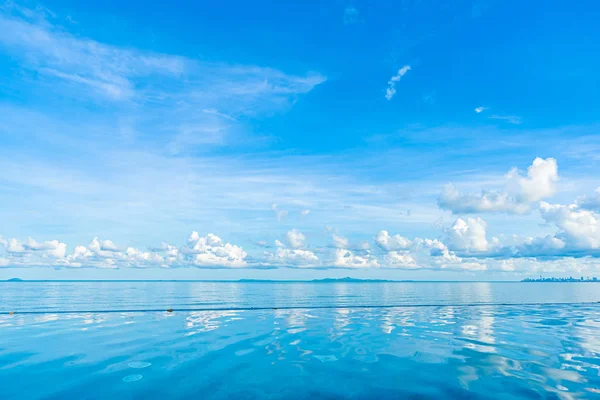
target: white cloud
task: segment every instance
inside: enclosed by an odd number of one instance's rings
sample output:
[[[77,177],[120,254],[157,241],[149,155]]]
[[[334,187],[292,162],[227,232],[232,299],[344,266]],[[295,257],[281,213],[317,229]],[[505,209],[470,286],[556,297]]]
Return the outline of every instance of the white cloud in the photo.
[[[299,213],[303,216],[308,216],[310,214],[310,210],[308,209],[304,209],[306,210],[303,210]]]
[[[421,268],[413,257],[409,251],[391,251],[383,257],[382,264],[387,267],[391,268],[412,269],[417,269]]]
[[[24,65],[44,75],[52,76],[64,81],[84,86],[113,100],[127,100],[141,93],[138,83],[140,79],[157,75],[163,78],[179,79],[185,76],[187,85],[206,84],[208,79],[212,78],[211,86],[215,91],[211,96],[219,96],[225,88],[229,92],[225,95],[236,95],[255,100],[256,95],[288,96],[295,93],[305,93],[324,80],[322,76],[292,77],[268,68],[220,65],[215,63],[203,63],[183,57],[122,48],[75,36],[52,24],[51,20],[32,18],[6,9],[0,15],[0,45],[20,59]],[[206,106],[201,109],[212,111],[219,108]],[[248,78],[243,82],[238,78]]]
[[[503,191],[482,191],[479,195],[461,193],[451,184],[445,185],[438,199],[439,208],[450,210],[454,213],[471,213],[502,212],[518,214],[525,213],[531,209],[531,203],[553,196],[556,191],[556,184],[559,179],[557,163],[555,159],[551,158],[544,159],[536,158],[528,169],[525,177],[515,168],[511,169],[505,176],[505,187]]]
[[[108,240],[99,240],[96,236],[92,241],[89,246],[90,251],[97,255],[101,257],[107,257],[109,258],[113,256],[115,252],[119,252],[119,249],[112,241]]]
[[[32,256],[39,256],[43,258],[49,257],[57,259],[60,259],[65,257],[67,249],[67,245],[56,240],[41,242],[37,242],[30,237],[24,244],[14,238],[7,240],[0,236],[0,245],[2,245],[9,254],[23,256],[21,255]]]
[[[474,110],[476,113],[480,113],[488,109],[488,107],[478,106],[480,107],[476,107]]]
[[[185,254],[192,254],[192,261],[193,265],[198,266],[225,267],[244,267],[248,264],[244,260],[247,254],[241,247],[224,242],[217,236],[211,233],[204,237],[199,237],[198,233],[194,231],[188,239],[188,247],[181,249],[182,253],[185,248]]]
[[[565,250],[567,246],[563,240],[550,235],[547,235],[543,237],[528,237],[523,242],[515,247],[516,251],[513,255],[534,256],[542,257],[545,256],[550,256],[554,255],[558,252]]]
[[[511,245],[502,245],[499,239],[486,240],[485,235],[485,222],[479,219],[464,220],[460,218],[446,233],[448,245],[440,240],[416,238],[411,241],[411,246],[403,250],[386,251],[380,258],[380,267],[385,268],[449,270],[460,271],[494,271],[513,272],[523,274],[552,273],[600,273],[600,259],[593,256],[600,254],[597,250],[598,242],[597,231],[594,227],[599,219],[588,220],[584,217],[584,221],[579,221],[569,232],[561,231],[558,235],[535,238],[526,238]],[[574,216],[566,216],[567,220],[578,219]]]
[[[508,116],[494,115],[487,117],[491,119],[501,120],[511,124],[518,125],[522,123],[522,121],[521,117],[517,116]]]
[[[288,211],[279,209],[279,208],[277,204],[272,204],[271,208],[275,215],[278,221],[281,222],[286,219],[288,215]]]
[[[485,269],[485,265],[476,260],[465,260],[449,250],[446,244],[437,239],[427,239],[415,238],[413,247],[411,249],[418,264],[423,268],[467,270],[480,270]]]
[[[24,245],[15,239],[5,239],[0,236],[0,244],[6,252],[7,265],[22,266],[54,266],[110,268],[133,267],[184,267],[189,266],[235,268],[248,266],[245,260],[247,254],[241,247],[224,242],[217,236],[212,234],[202,237],[196,232],[192,232],[186,245],[180,248],[164,243],[159,247],[145,251],[130,247],[122,250],[110,240],[101,240],[95,237],[88,246],[77,245],[71,254],[67,254],[67,245],[56,240],[37,242],[30,238]]]
[[[319,259],[311,250],[297,249],[291,249],[279,246],[278,246],[274,254],[270,253],[265,253],[266,259],[270,264],[279,265],[299,266],[304,267],[311,267],[319,264]]]
[[[449,249],[457,250],[481,252],[488,250],[488,242],[486,236],[487,223],[479,217],[475,218],[469,218],[464,219],[458,218],[450,229],[447,230],[448,242]]]
[[[334,247],[339,248],[347,248],[349,245],[349,241],[346,237],[335,235],[337,234],[333,234],[332,239]]]
[[[139,52],[121,49],[91,40],[78,38],[52,25],[47,21],[31,20],[5,14],[0,16],[0,44],[9,51],[21,56],[24,63],[44,75],[50,75],[69,82],[80,84],[116,100],[126,99],[134,95],[135,77],[163,74],[177,76],[183,73],[187,68],[185,59],[180,57]]]
[[[286,234],[287,240],[289,244],[292,248],[301,248],[305,246],[306,238],[304,234],[295,229],[293,229]]]
[[[71,254],[66,254],[66,245],[56,240],[41,242],[29,238],[24,244],[15,239],[0,238],[0,266],[23,267],[36,266],[117,268],[175,268],[180,267],[235,268],[273,266],[316,267],[332,265],[343,268],[365,268],[418,269],[468,271],[492,270],[518,273],[586,271],[591,273],[600,263],[591,259],[600,254],[600,217],[589,210],[580,209],[577,205],[563,206],[541,202],[540,212],[546,221],[557,226],[559,233],[542,237],[486,239],[486,223],[480,218],[458,218],[451,228],[447,229],[443,240],[423,238],[409,239],[380,230],[375,240],[378,246],[373,255],[363,243],[360,249],[337,248],[327,255],[330,259],[324,264],[314,252],[305,248],[305,240],[300,232],[292,229],[288,245],[276,240],[276,251],[264,253],[264,257],[247,259],[247,254],[241,247],[225,242],[213,233],[201,237],[196,231],[190,234],[186,245],[179,247],[163,242],[159,247],[144,250],[128,247],[124,250],[111,241],[94,238],[88,246],[76,246]],[[337,246],[347,245],[349,241],[337,235]],[[578,265],[576,260],[583,260],[583,266]]]
[[[30,85],[28,80],[35,79],[34,84],[40,91],[44,89],[79,102],[88,101],[99,103],[104,107],[114,107],[133,122],[127,131],[145,135],[151,129],[154,139],[164,135],[168,142],[165,148],[170,154],[181,154],[197,147],[229,144],[232,136],[239,137],[244,128],[238,117],[262,115],[285,110],[297,100],[298,96],[309,92],[316,86],[325,81],[325,77],[317,73],[308,73],[304,76],[290,75],[276,69],[265,67],[214,62],[111,45],[70,33],[53,18],[20,7],[1,7],[0,12],[0,51],[5,53],[25,71],[16,76],[26,76],[23,83]]]
[[[25,248],[23,246],[18,240],[13,238],[11,239],[7,239],[2,236],[0,236],[0,245],[1,245],[5,248],[7,252],[12,253],[20,253],[25,252]]]
[[[507,188],[509,193],[514,196],[519,203],[534,202],[553,196],[556,191],[556,184],[559,179],[557,161],[553,158],[544,159],[537,157],[527,171],[527,176],[521,176],[520,172],[515,168],[511,169],[505,177],[507,180]]]
[[[579,200],[578,204],[581,208],[591,210],[598,212],[600,212],[600,187],[595,190],[595,191],[593,196],[586,196]]]
[[[396,85],[400,80],[411,68],[409,65],[406,65],[399,69],[397,74],[392,77],[388,82],[388,87],[386,90],[386,94],[385,96],[387,100],[391,100],[394,96],[396,93]]]
[[[349,250],[345,249],[336,249],[335,256],[334,265],[338,267],[351,268],[372,268],[379,267],[378,260],[373,256],[368,253],[364,255],[358,255]]]
[[[158,254],[154,252],[148,252],[141,251],[132,247],[128,247],[125,252],[127,256],[131,263],[139,266],[148,265],[160,265],[164,263],[164,258]]]
[[[264,254],[266,263],[273,265],[298,266],[303,267],[311,267],[319,265],[320,261],[318,257],[310,250],[299,248],[304,246],[305,242],[305,238],[303,234],[295,230],[288,232],[287,238],[292,248],[290,248],[280,241],[275,239],[276,253],[265,252]]]
[[[390,251],[397,250],[403,250],[408,248],[413,245],[412,241],[397,234],[393,236],[389,235],[388,231],[382,229],[377,235],[375,239],[376,242],[382,249]]]
[[[398,238],[402,238],[401,242],[401,248],[396,242],[391,246],[389,241],[382,241],[383,245],[378,243],[381,248],[386,249],[385,243],[389,249],[395,248],[396,250],[386,251],[381,259],[381,266],[385,268],[414,269],[437,269],[460,270],[484,270],[487,268],[486,263],[474,258],[462,258],[458,256],[452,251],[441,241],[437,239],[427,239],[417,238],[410,240],[404,238],[398,235],[390,236],[387,232],[381,237]]]
[[[520,214],[524,213],[530,210],[529,204],[518,203],[505,192],[483,191],[479,194],[462,194],[453,184],[446,184],[443,188],[438,200],[439,207],[443,209],[449,210],[456,214],[465,213],[478,213],[501,212]]]
[[[556,237],[570,247],[577,249],[600,249],[600,216],[592,211],[578,208],[577,204],[567,205],[550,204],[542,201],[539,208],[541,215],[547,222],[555,224],[559,231]]]

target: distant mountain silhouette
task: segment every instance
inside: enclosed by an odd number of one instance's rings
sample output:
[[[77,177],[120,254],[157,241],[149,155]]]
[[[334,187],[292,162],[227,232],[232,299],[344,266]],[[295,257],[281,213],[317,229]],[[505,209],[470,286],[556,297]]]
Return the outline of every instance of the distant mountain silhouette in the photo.
[[[361,283],[384,282],[410,282],[409,280],[399,281],[394,280],[374,279],[360,279],[348,277],[342,278],[331,278],[308,280],[272,280],[250,279],[241,279],[236,282],[249,283],[285,283],[283,282],[291,283],[295,282],[300,283]]]

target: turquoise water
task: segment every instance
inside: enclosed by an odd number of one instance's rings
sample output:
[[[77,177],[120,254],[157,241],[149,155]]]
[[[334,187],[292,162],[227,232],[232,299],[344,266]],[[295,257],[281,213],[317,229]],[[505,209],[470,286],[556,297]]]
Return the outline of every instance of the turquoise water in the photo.
[[[331,284],[269,283],[118,282],[0,283],[0,399],[200,398],[204,399],[351,398],[492,398],[571,399],[600,397],[600,284],[572,283],[341,283]]]

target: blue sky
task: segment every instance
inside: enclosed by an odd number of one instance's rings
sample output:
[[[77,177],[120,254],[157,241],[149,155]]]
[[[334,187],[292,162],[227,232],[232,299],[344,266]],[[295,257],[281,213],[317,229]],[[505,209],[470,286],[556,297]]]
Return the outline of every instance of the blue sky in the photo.
[[[598,119],[600,78],[599,6],[593,2],[458,1],[447,5],[424,1],[386,2],[89,2],[5,2],[0,9],[0,265],[0,278],[162,278],[167,279],[372,277],[402,279],[513,279],[531,275],[592,275],[600,273],[600,123]]]

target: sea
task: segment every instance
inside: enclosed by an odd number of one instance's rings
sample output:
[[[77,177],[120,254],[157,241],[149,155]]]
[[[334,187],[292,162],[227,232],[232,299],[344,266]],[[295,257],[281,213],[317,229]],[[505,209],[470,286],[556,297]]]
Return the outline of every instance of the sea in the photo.
[[[442,282],[191,282],[105,281],[99,282],[0,282],[0,399],[444,399],[577,399],[600,398],[600,283]]]

